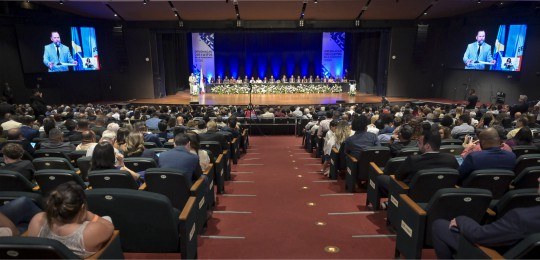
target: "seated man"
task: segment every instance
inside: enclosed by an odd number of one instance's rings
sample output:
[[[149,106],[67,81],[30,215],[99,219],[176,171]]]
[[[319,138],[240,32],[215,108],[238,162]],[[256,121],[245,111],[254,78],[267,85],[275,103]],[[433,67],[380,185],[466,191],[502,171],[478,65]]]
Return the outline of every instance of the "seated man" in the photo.
[[[17,236],[21,233],[25,231],[28,224],[31,220],[37,213],[41,212],[41,210],[33,201],[26,197],[20,197],[0,206],[0,237],[5,236]]]
[[[489,128],[482,131],[479,136],[479,140],[482,151],[479,151],[471,153],[465,158],[459,169],[460,177],[460,181],[462,181],[468,177],[474,170],[491,169],[500,169],[513,170],[516,162],[516,155],[512,152],[506,151],[501,149],[501,143],[499,135],[495,128]]]
[[[16,143],[7,143],[2,149],[5,166],[0,167],[1,170],[9,170],[17,172],[22,175],[32,183],[35,170],[31,161],[27,160],[22,160],[22,158],[24,151],[20,145]]]
[[[496,247],[512,246],[529,235],[540,232],[540,206],[534,206],[525,208],[516,208],[509,211],[495,222],[482,226],[472,219],[466,216],[458,216],[450,221],[443,219],[439,219],[433,222],[432,231],[432,238],[433,244],[436,254],[439,259],[451,259],[458,248],[458,244],[460,233],[464,236],[472,243],[483,246]]]
[[[20,144],[22,148],[30,154],[33,155],[35,151],[35,150],[28,140],[23,137],[20,128],[13,128],[9,130],[8,129],[7,138],[7,142],[1,143],[0,144],[0,150],[4,145],[8,143],[15,143]]]
[[[174,141],[174,148],[170,150],[160,153],[159,162],[159,168],[170,168],[179,170],[183,172],[188,180],[192,183],[198,179],[202,174],[202,170],[199,163],[199,159],[197,155],[190,153],[190,143],[189,138],[185,133],[180,133],[175,136]]]
[[[453,155],[448,153],[440,153],[439,150],[441,143],[441,137],[437,130],[432,129],[424,131],[423,136],[419,136],[418,145],[421,155],[409,155],[395,173],[395,178],[407,184],[409,184],[415,173],[421,170],[440,168],[449,168],[458,169],[459,165],[457,161]],[[390,176],[386,175],[381,175],[377,177],[377,182],[379,185],[379,193],[384,196],[388,195],[388,190],[390,183]]]
[[[49,131],[49,137],[48,141],[41,142],[40,145],[40,149],[49,149],[62,152],[71,152],[75,150],[76,148],[74,145],[69,142],[64,142],[63,139],[63,134],[58,128],[54,128]]]
[[[344,151],[349,154],[357,158],[360,156],[360,153],[364,148],[374,146],[380,146],[380,144],[377,135],[367,131],[368,121],[367,117],[363,115],[359,115],[361,116],[354,117],[352,123],[352,130],[355,131],[355,134],[347,138],[344,143],[345,143]],[[320,127],[319,128],[319,132],[321,132]]]
[[[394,135],[390,140],[390,149],[392,157],[395,157],[403,148],[407,148],[418,147],[418,142],[415,140],[411,140],[413,134],[413,130],[411,126],[409,125],[403,125],[398,133],[397,137],[396,139]]]
[[[151,142],[155,143],[157,147],[163,147],[163,145],[161,141],[159,140],[159,136],[148,131],[148,129],[144,122],[137,122],[139,123],[135,123],[133,127],[134,131],[141,132],[143,135],[145,143],[146,142]]]
[[[470,125],[471,123],[471,119],[469,115],[465,114],[462,114],[456,122],[455,126],[451,131],[451,135],[455,138],[458,134],[465,133],[474,133],[475,131],[474,127]]]

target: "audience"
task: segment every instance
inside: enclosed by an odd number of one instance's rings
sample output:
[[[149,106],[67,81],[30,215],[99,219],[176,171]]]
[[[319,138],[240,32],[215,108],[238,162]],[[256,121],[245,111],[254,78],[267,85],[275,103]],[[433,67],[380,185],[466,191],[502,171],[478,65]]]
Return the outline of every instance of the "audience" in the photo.
[[[379,140],[375,134],[367,132],[368,118],[363,115],[359,115],[361,116],[354,117],[352,123],[352,128],[355,132],[353,136],[348,137],[345,141],[345,152],[357,158],[360,156],[360,153],[364,148],[374,146],[380,146]]]
[[[63,139],[63,134],[58,128],[54,128],[50,130],[49,135],[49,139],[40,143],[40,149],[49,149],[60,152],[70,152],[75,150],[76,148],[74,145],[69,142],[64,142]]]
[[[23,155],[25,151],[20,144],[14,143],[8,143],[2,147],[2,152],[5,166],[0,167],[1,170],[9,170],[14,171],[19,173],[23,176],[30,181],[33,181],[33,178],[35,170],[31,161],[27,160],[22,160]]]
[[[188,181],[192,183],[198,179],[202,174],[202,170],[200,165],[198,156],[190,152],[191,148],[189,136],[186,134],[180,133],[175,136],[174,141],[174,148],[170,150],[160,153],[159,164],[159,168],[169,168],[178,170],[185,174]]]

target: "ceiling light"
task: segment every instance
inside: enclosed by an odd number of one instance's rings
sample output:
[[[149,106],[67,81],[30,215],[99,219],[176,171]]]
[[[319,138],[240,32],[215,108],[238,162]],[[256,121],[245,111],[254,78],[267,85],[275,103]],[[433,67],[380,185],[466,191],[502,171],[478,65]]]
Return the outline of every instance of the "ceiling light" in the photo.
[[[481,0],[478,0],[477,3],[480,4],[481,4]]]
[[[429,13],[425,12],[423,14],[424,16],[428,14]]]
[[[360,26],[360,20],[355,20],[355,26],[358,27]]]
[[[313,1],[316,5],[318,2],[318,0],[313,0]]]
[[[304,26],[304,21],[302,18],[299,22],[299,26],[302,27]]]
[[[146,5],[147,4],[147,0],[143,0],[143,4]]]
[[[63,2],[65,1],[61,0],[59,1],[60,5],[63,5],[65,3]]]
[[[115,12],[114,15],[116,18],[118,16]]]
[[[237,27],[241,27],[242,25],[242,23],[240,19],[237,19],[236,24]]]

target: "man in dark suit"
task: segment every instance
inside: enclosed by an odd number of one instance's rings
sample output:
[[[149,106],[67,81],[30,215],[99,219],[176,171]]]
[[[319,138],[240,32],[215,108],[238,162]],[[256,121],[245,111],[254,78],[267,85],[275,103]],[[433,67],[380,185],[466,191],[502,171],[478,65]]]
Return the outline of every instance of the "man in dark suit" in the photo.
[[[474,220],[466,216],[458,216],[450,221],[443,219],[439,219],[433,222],[432,235],[433,246],[439,259],[448,259],[453,258],[453,254],[458,248],[458,243],[461,232],[470,242],[478,245],[492,247],[503,247],[512,246],[529,235],[540,232],[540,205],[526,208],[516,208],[509,211],[503,216],[496,221],[487,225],[480,225]]]
[[[433,129],[425,131],[418,141],[418,146],[421,153],[420,155],[409,155],[395,173],[395,178],[407,184],[411,181],[415,173],[421,170],[440,168],[449,168],[458,169],[459,165],[456,159],[453,155],[446,153],[439,153],[439,149],[441,144],[441,137],[437,130]],[[390,176],[386,175],[381,175],[376,178],[379,185],[379,191],[381,195],[386,196],[388,193],[388,188],[390,184]]]
[[[207,130],[205,133],[199,134],[200,140],[201,141],[215,141],[219,142],[221,146],[224,151],[228,149],[228,143],[224,135],[218,133],[217,124],[215,121],[209,121],[207,124]]]
[[[1,143],[0,144],[0,149],[2,149],[6,144],[11,143],[16,143],[21,145],[21,147],[31,155],[33,155],[35,151],[35,150],[31,145],[29,141],[27,140],[22,136],[20,128],[15,128],[8,130],[7,137],[7,142]]]
[[[179,170],[185,174],[186,178],[192,183],[197,180],[202,174],[202,170],[199,163],[199,159],[197,155],[189,152],[190,143],[189,138],[186,134],[180,133],[175,136],[174,141],[174,148],[170,150],[161,153],[159,159],[159,168],[170,168]]]
[[[143,134],[144,142],[151,142],[155,143],[157,147],[163,147],[163,143],[159,140],[159,136],[150,132],[148,132],[148,129],[144,122],[139,122],[135,124],[134,125],[134,131],[137,131],[142,133]]]
[[[516,162],[516,155],[512,152],[506,151],[501,149],[501,143],[498,131],[494,128],[489,128],[482,131],[479,136],[480,145],[483,151],[474,152],[467,155],[459,169],[460,181],[462,181],[468,177],[474,170],[491,169],[513,170]]]
[[[32,141],[34,138],[39,137],[39,131],[35,129],[31,128],[34,121],[34,117],[32,116],[27,115],[22,118],[22,124],[23,124],[20,128],[21,133],[24,138],[29,141]]]

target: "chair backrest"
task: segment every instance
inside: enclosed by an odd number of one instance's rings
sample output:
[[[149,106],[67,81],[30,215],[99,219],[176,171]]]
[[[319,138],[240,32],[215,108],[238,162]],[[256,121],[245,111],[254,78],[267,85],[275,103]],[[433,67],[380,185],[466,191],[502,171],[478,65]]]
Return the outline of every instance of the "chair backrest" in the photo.
[[[441,145],[439,152],[444,153],[449,153],[455,155],[459,155],[463,152],[464,148],[460,145]]]
[[[518,157],[525,154],[532,154],[539,153],[538,149],[536,146],[530,145],[518,145],[520,146],[516,146],[512,147],[512,150],[515,154]]]
[[[417,147],[407,147],[400,150],[397,155],[399,157],[407,157],[409,155],[416,155],[420,153],[419,148]]]
[[[104,188],[105,189],[94,189],[85,191],[89,210],[99,215],[106,216],[110,216],[115,226],[120,232],[120,237],[123,251],[128,252],[179,252],[179,211],[173,208],[167,197],[161,194],[150,192],[126,189],[122,189]]]
[[[538,184],[537,181],[539,177],[540,179],[540,166],[536,166],[532,167],[528,167],[522,170],[515,178],[511,183],[514,187],[516,189],[538,188]]]
[[[438,219],[443,219],[450,220],[455,217],[462,215],[467,216],[478,222],[482,219],[492,199],[491,192],[485,189],[465,188],[445,188],[437,191],[428,203],[425,208],[427,214],[426,229],[426,244],[431,245],[431,230],[433,222]]]
[[[90,171],[88,174],[89,185],[94,189],[103,188],[115,188],[134,189],[138,189],[139,185],[133,178],[129,172],[121,170],[113,169],[107,170],[100,170]]]
[[[40,193],[34,192],[12,191],[0,191],[0,205],[3,205],[8,203],[20,197],[25,197],[31,200],[39,207],[43,209],[44,209],[44,199],[43,197]]]
[[[174,207],[180,210],[183,208],[190,196],[190,185],[191,181],[188,180],[183,173],[176,169],[158,168],[149,168],[145,174],[145,182],[147,186],[147,191],[159,193],[168,197]]]
[[[540,233],[536,233],[531,235],[530,235],[517,244],[511,249],[509,250],[503,255],[505,259],[540,259]]]
[[[157,164],[154,159],[150,158],[140,157],[130,157],[124,159],[125,166],[129,169],[135,172],[139,172],[144,171],[149,168],[153,168],[158,167]]]
[[[86,185],[80,176],[75,173],[75,171],[69,170],[46,169],[44,170],[40,170],[35,173],[34,177],[36,181],[40,187],[40,189],[44,195],[46,195],[53,190],[59,185],[66,182],[73,181],[85,189]]]
[[[472,137],[476,137],[476,133],[474,132],[463,132],[461,133],[460,133],[453,135],[454,139],[457,139],[461,141],[461,143],[462,143],[465,137],[466,136],[468,135]]]
[[[514,169],[515,174],[517,175],[522,172],[525,168],[530,167],[536,166],[540,166],[540,154],[523,154],[517,158],[516,165]]]
[[[164,144],[164,148],[168,148],[170,149],[174,148],[174,143],[172,142],[165,142]]]
[[[81,259],[76,255],[61,242],[53,239],[45,238],[18,236],[20,237],[0,237],[0,258],[3,259]]]
[[[157,146],[157,144],[153,142],[144,142],[143,144],[146,150],[147,149],[156,148]]]
[[[365,165],[366,170],[370,162],[374,162],[376,164],[380,167],[384,167],[388,161],[391,157],[390,153],[390,149],[388,147],[380,146],[376,146],[372,147],[367,147],[362,150],[359,157],[359,161],[360,165]]]
[[[384,174],[387,175],[395,174],[397,170],[405,160],[407,158],[405,157],[396,157],[389,159],[383,170]]]
[[[48,157],[56,157],[69,159],[69,158],[64,152],[53,149],[41,149],[35,151],[34,156],[35,158]]]
[[[462,140],[456,139],[444,139],[442,140],[441,141],[441,145],[460,145],[464,142]]]
[[[73,151],[66,155],[70,158],[70,160],[75,167],[78,167],[77,162],[78,159],[82,157],[86,156],[87,151],[85,150],[75,150],[77,151]]]
[[[7,170],[0,170],[0,191],[19,191],[32,192],[35,185],[31,183],[31,182],[18,172]]]
[[[526,189],[512,190],[507,192],[498,202],[493,209],[497,214],[497,219],[503,216],[507,212],[515,208],[529,207],[536,206],[540,205],[540,196],[538,193],[538,188],[533,188],[531,189]]]
[[[69,170],[73,171],[75,170],[70,161],[65,158],[55,157],[40,157],[42,158],[37,158],[32,161],[33,167],[34,165],[35,170],[56,169]]]
[[[474,188],[487,189],[491,191],[494,199],[498,199],[504,195],[509,189],[510,184],[515,176],[514,172],[509,170],[493,169],[486,169],[482,170],[477,170],[472,172],[462,183],[462,187],[469,188]]]
[[[88,178],[88,173],[91,166],[91,158],[93,157],[87,156],[83,156],[85,157],[78,158],[77,161],[77,165],[80,171],[80,175],[82,179],[86,181]]]
[[[208,150],[211,151],[214,157],[217,158],[223,151],[220,143],[216,141],[201,141],[200,144],[200,149]]]
[[[456,169],[446,168],[438,168],[436,169],[421,170],[415,173],[409,185],[410,189],[408,194],[410,198],[414,201],[418,203],[424,203],[429,201],[438,190],[445,188],[451,188],[455,187],[459,178],[459,173]]]

